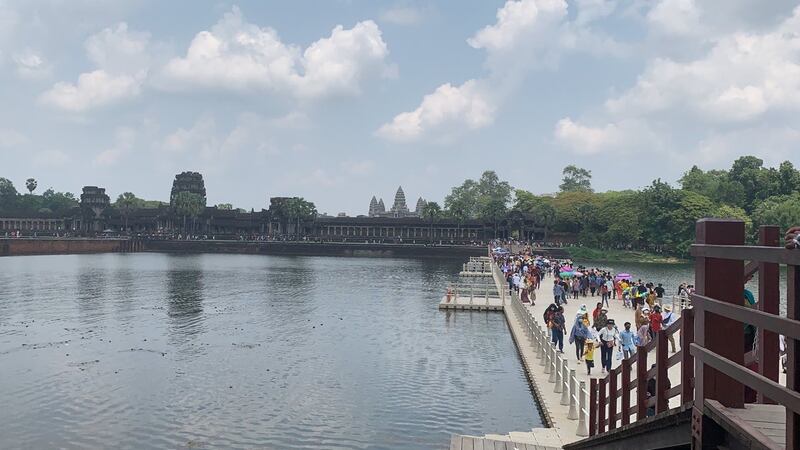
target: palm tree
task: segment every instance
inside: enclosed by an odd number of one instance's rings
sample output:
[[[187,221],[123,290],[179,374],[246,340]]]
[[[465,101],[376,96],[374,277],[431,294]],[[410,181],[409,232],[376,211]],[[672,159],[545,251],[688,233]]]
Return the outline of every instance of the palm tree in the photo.
[[[174,204],[176,214],[183,216],[183,231],[186,232],[186,222],[187,216],[193,218],[193,229],[194,231],[196,218],[202,213],[204,206],[204,200],[200,195],[185,191],[183,191],[176,194]]]
[[[427,202],[421,211],[421,215],[423,219],[429,219],[429,238],[432,242],[432,229],[434,221],[441,217],[442,213],[442,209],[437,202]]]
[[[35,189],[36,189],[38,184],[36,180],[33,178],[28,178],[26,181],[26,186],[30,193],[31,195]]]
[[[119,210],[124,219],[124,223],[125,231],[128,231],[128,219],[131,212],[135,209],[139,207],[141,202],[133,193],[129,192],[125,192],[118,197],[115,203],[115,205]]]

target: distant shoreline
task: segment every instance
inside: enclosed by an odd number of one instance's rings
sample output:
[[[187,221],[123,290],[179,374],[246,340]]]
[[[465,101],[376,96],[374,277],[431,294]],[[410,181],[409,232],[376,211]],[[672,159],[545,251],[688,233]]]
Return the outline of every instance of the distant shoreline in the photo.
[[[586,247],[570,247],[565,249],[573,260],[593,262],[614,262],[631,263],[654,264],[672,264],[676,265],[685,264],[690,264],[690,260],[669,256],[650,253],[641,251],[621,250],[608,250]]]

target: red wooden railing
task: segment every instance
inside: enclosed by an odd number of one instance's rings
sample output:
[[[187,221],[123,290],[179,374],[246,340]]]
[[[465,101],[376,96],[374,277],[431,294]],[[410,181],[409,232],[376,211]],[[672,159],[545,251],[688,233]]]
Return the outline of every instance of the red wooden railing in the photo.
[[[622,361],[621,365],[611,370],[605,378],[590,380],[590,397],[594,395],[595,401],[590,400],[590,435],[598,434],[646,418],[648,407],[654,406],[656,414],[668,410],[669,400],[680,395],[682,404],[691,401],[693,370],[682,370],[680,382],[667,389],[668,369],[677,364],[683,364],[683,367],[691,367],[693,362],[689,353],[684,351],[692,342],[693,332],[683,332],[687,327],[692,330],[694,314],[693,309],[684,309],[680,318],[666,329],[656,334],[656,338],[646,345],[638,348],[635,354]],[[680,338],[680,350],[670,356],[668,355],[669,337],[679,331],[682,331]],[[647,381],[654,378],[656,382],[655,397],[647,398]],[[655,368],[648,368],[648,355],[655,351]],[[631,404],[632,389],[635,385],[636,389],[636,404]],[[635,368],[636,377],[632,379],[631,375]]]
[[[693,444],[700,446],[703,442],[703,412],[707,400],[713,400],[728,408],[743,408],[745,399],[745,385],[758,393],[757,402],[779,404],[786,408],[786,448],[800,449],[800,348],[797,341],[800,337],[800,250],[787,250],[780,247],[781,235],[777,227],[760,227],[758,246],[744,246],[745,230],[743,221],[702,219],[696,225],[696,243],[690,251],[695,258],[696,293],[691,297],[693,309],[684,309],[678,322],[659,333],[654,341],[642,348],[603,379],[590,381],[589,434],[594,435],[631,423],[631,416],[635,415],[635,421],[644,419],[648,406],[654,406],[656,414],[669,410],[669,399],[681,395],[680,405],[693,404]],[[749,369],[745,366],[754,356],[744,350],[744,323],[758,327],[757,347],[758,371]],[[743,306],[743,285],[755,272],[759,273],[757,310]],[[778,383],[778,334],[786,336],[787,376],[785,387]],[[780,317],[780,265],[787,265],[787,317]],[[681,350],[671,356],[667,355],[668,335],[680,330]],[[667,389],[666,383],[669,367],[681,363],[680,383]],[[656,395],[648,399],[646,395],[647,379],[656,379]],[[656,368],[647,370],[647,355],[655,349]],[[631,405],[631,387],[636,385],[636,403]],[[630,379],[635,362],[636,379]]]
[[[701,418],[706,400],[714,400],[729,408],[743,408],[745,385],[759,393],[758,402],[782,404],[786,409],[786,448],[800,449],[800,373],[797,366],[800,348],[797,344],[800,334],[800,251],[780,248],[780,233],[776,227],[762,227],[759,232],[759,246],[744,246],[744,222],[706,219],[697,222],[697,239],[691,250],[695,257],[697,293],[691,297],[696,312],[695,341],[691,346],[691,354],[697,360],[696,369],[694,415],[695,419]],[[731,344],[744,341],[744,322],[758,327],[758,372],[745,367],[746,354],[741,346]],[[759,273],[759,301],[757,310],[742,306],[742,284],[756,265]],[[778,333],[786,336],[787,352],[787,377],[785,386],[778,383]],[[787,318],[779,316],[779,265],[787,265]],[[702,420],[695,424],[693,419],[693,441],[699,444],[703,441]]]

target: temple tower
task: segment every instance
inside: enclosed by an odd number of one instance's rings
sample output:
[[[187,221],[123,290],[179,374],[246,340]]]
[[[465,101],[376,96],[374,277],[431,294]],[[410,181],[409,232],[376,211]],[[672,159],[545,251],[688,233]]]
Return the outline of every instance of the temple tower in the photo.
[[[188,192],[202,196],[204,207],[206,204],[206,191],[202,174],[195,172],[190,172],[186,171],[176,175],[172,187],[170,199],[170,205],[174,207],[175,196],[180,192]]]
[[[395,196],[394,203],[392,207],[391,212],[394,217],[403,217],[408,215],[409,211],[406,202],[405,195],[403,191],[402,186],[400,186],[397,191]]]

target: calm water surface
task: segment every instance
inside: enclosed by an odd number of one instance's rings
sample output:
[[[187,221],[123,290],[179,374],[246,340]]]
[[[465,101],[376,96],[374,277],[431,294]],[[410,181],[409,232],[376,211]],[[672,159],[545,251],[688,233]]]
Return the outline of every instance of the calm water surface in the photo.
[[[418,449],[446,447],[450,433],[479,434],[529,430],[541,423],[507,326],[501,313],[447,313],[436,310],[444,288],[454,278],[463,260],[429,261],[387,259],[274,257],[233,255],[110,254],[0,258],[0,448],[252,448],[365,448]]]

